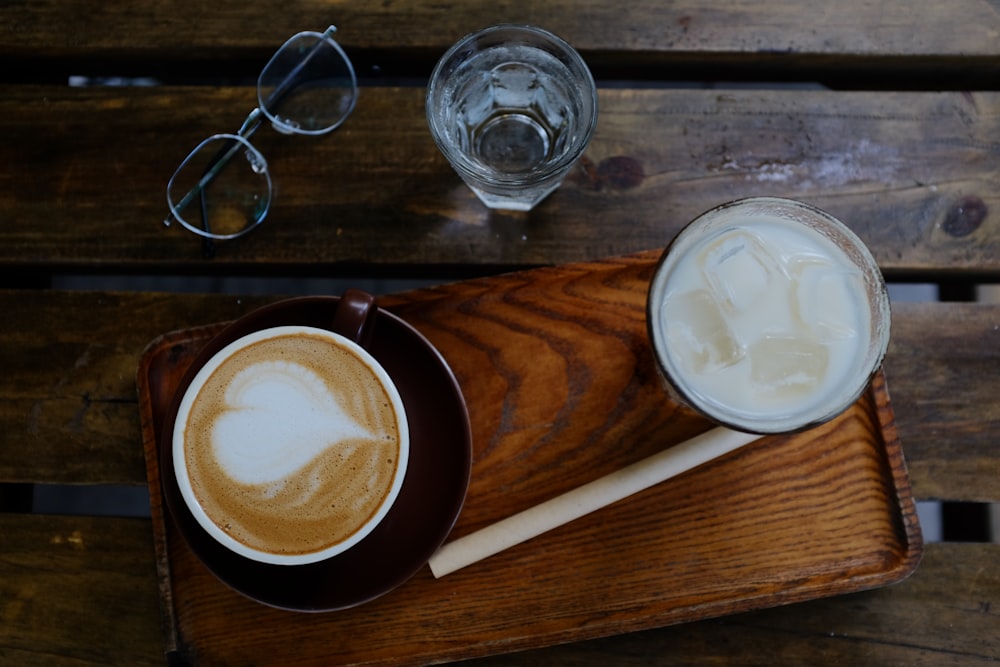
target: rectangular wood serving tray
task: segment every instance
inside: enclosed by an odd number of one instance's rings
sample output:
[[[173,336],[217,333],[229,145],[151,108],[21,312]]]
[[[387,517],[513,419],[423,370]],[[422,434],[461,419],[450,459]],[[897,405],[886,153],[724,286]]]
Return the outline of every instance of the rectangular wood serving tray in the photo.
[[[634,631],[872,588],[903,580],[918,565],[923,543],[883,373],[877,374],[867,392],[841,416],[824,426],[799,434],[764,438],[720,459],[439,580],[425,567],[400,587],[371,602],[345,611],[309,614],[277,610],[252,601],[226,587],[199,562],[164,512],[156,453],[162,415],[184,370],[218,326],[171,332],[152,342],[140,361],[138,385],[168,657],[184,665],[402,665],[462,659]],[[440,350],[460,382],[470,413],[475,459],[467,499],[452,536],[466,534],[695,435],[712,425],[665,398],[654,370],[646,333],[644,307],[647,287],[658,251],[601,261],[532,270],[384,297],[378,303],[416,327]]]

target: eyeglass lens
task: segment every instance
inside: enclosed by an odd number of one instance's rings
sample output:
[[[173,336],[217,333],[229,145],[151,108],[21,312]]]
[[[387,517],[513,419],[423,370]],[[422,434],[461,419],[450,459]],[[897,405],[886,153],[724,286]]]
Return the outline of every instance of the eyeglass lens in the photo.
[[[258,81],[258,95],[260,108],[279,131],[290,133],[319,134],[331,131],[341,124],[354,108],[357,88],[355,74],[349,60],[336,43],[330,37],[326,34],[314,33],[299,33],[281,47],[263,69]]]
[[[270,177],[263,156],[244,139],[235,135],[217,135],[201,143],[180,166],[168,184],[168,198],[174,211],[183,211],[183,216],[177,216],[183,225],[199,235],[219,239],[235,238],[250,230],[264,218],[270,205],[271,189]],[[194,196],[194,201],[184,201],[184,198]]]

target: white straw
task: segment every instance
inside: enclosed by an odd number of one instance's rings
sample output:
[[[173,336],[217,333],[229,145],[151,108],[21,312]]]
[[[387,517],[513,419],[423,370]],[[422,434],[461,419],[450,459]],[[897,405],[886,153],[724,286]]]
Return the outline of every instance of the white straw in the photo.
[[[721,427],[716,428],[521,512],[442,546],[428,561],[434,577],[439,578],[448,574],[659,483],[739,448],[759,438],[759,435],[740,432]]]

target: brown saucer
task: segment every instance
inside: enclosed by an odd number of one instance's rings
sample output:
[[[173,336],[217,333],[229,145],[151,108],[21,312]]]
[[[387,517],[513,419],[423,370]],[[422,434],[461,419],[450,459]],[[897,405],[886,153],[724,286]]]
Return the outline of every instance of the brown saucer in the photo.
[[[464,502],[471,468],[471,434],[467,408],[458,384],[442,355],[418,332],[393,314],[379,309],[368,350],[390,374],[404,401],[410,428],[411,451],[404,484],[389,514],[364,540],[340,555],[310,565],[284,566],[261,563],[236,555],[215,541],[197,523],[179,494],[171,455],[172,427],[179,401],[197,370],[215,353],[235,339],[261,328],[293,324],[329,328],[340,297],[302,297],[279,302],[260,308],[228,326],[204,347],[178,386],[164,422],[159,453],[163,491],[171,516],[193,551],[220,580],[247,597],[277,608],[314,612],[344,609],[369,601],[394,589],[415,574],[447,537]]]

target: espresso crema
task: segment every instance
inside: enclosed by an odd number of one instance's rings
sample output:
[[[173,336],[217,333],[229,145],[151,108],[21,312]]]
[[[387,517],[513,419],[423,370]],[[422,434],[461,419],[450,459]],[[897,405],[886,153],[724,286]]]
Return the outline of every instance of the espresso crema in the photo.
[[[220,363],[197,392],[184,425],[183,452],[191,490],[211,521],[234,540],[256,551],[281,555],[311,554],[344,542],[360,531],[380,510],[393,493],[397,470],[402,463],[400,425],[406,423],[383,381],[357,353],[329,337],[300,332],[265,339],[241,348]]]

